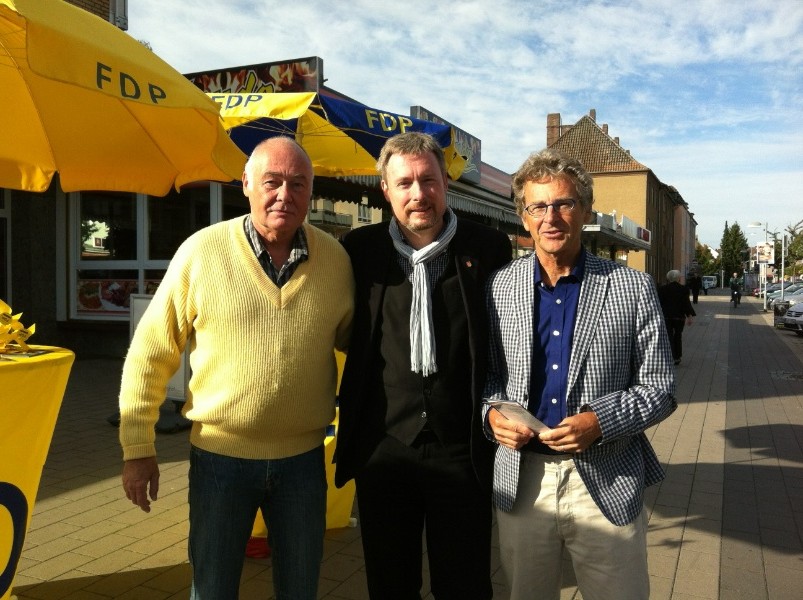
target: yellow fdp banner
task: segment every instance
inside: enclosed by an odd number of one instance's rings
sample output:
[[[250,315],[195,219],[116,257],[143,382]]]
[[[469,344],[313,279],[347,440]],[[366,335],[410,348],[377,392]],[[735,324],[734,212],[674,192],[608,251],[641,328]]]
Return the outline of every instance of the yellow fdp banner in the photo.
[[[74,357],[73,353],[66,349],[31,345],[25,353],[0,353],[0,455],[0,600],[10,599],[12,585],[24,544],[42,472]]]

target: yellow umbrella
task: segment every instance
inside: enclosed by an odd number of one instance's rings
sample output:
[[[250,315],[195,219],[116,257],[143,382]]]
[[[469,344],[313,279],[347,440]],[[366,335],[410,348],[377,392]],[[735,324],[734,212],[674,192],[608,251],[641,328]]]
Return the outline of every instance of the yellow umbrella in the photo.
[[[240,178],[246,157],[228,137],[219,120],[219,106],[147,47],[106,21],[61,0],[0,0],[0,179],[0,187],[38,192],[46,190],[57,171],[64,191],[87,190],[126,191],[162,195],[188,182],[206,180],[228,181]]]
[[[386,140],[394,135],[407,131],[417,131],[431,134],[443,149],[449,177],[457,180],[465,166],[465,158],[457,152],[453,132],[450,126],[397,114],[326,95],[309,92],[305,93],[208,93],[210,97],[220,104],[221,117],[233,140],[248,155],[258,143],[267,137],[282,135],[293,136],[309,155],[316,175],[332,177],[354,175],[376,175],[376,161]]]

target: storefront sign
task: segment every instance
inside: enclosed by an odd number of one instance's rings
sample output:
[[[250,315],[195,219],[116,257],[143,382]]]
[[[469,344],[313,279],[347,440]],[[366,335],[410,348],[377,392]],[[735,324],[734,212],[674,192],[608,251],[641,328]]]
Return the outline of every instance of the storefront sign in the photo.
[[[318,57],[307,57],[282,61],[265,63],[187,74],[186,76],[198,87],[207,93],[246,93],[250,92],[261,93],[288,92],[318,92],[323,83],[323,60]]]
[[[770,242],[766,242],[757,245],[757,262],[760,264],[774,264],[774,244]]]

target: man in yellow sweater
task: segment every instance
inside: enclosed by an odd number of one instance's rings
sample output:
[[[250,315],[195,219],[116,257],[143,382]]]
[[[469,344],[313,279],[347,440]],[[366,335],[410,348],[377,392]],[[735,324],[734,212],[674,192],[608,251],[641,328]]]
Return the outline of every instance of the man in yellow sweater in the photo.
[[[257,511],[261,510],[270,531],[275,598],[315,600],[325,531],[326,481],[323,444],[326,426],[334,419],[337,370],[334,349],[346,348],[351,328],[354,283],[349,258],[336,239],[304,222],[312,192],[313,170],[308,156],[291,138],[270,138],[257,146],[245,166],[242,188],[250,203],[250,214],[209,226],[189,237],[176,252],[163,280],[137,328],[124,365],[120,397],[120,438],[124,456],[123,485],[127,498],[147,512],[158,495],[159,479],[154,428],[168,381],[178,367],[185,347],[189,346],[191,375],[184,415],[192,421],[189,484],[189,556],[193,571],[192,600],[236,600],[246,547]]]

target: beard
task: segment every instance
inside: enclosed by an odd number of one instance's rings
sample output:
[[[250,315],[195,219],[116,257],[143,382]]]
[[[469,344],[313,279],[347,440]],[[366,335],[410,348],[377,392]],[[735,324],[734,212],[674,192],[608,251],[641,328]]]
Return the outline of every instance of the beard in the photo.
[[[434,228],[436,224],[433,220],[428,220],[426,221],[418,221],[414,222],[410,221],[406,224],[405,223],[405,228],[412,232],[416,232],[425,231]]]
[[[425,213],[414,213],[408,216],[406,222],[402,223],[405,228],[412,232],[420,232],[429,230],[440,226],[443,222],[443,214],[437,214],[433,211]]]

